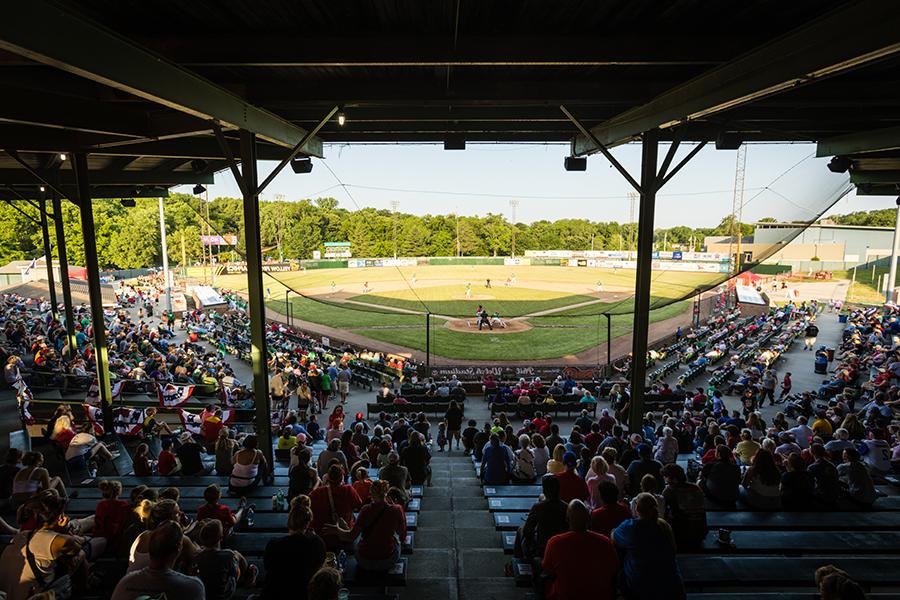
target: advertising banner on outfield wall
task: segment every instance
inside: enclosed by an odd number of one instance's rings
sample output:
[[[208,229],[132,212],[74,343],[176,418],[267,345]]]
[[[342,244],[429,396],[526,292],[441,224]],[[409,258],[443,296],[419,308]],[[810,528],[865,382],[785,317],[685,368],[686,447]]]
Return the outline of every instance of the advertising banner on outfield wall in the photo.
[[[509,266],[524,266],[531,265],[531,261],[530,258],[504,258],[504,265]]]
[[[585,365],[564,367],[524,366],[502,366],[486,367],[462,365],[458,366],[431,366],[431,376],[437,380],[448,379],[454,377],[463,382],[472,381],[480,381],[489,374],[498,379],[509,380],[522,378],[531,379],[539,377],[546,382],[551,382],[558,376],[571,377],[576,380],[590,380],[603,376],[604,369],[595,365]]]
[[[417,266],[417,259],[386,259],[353,259],[347,261],[347,267],[352,268],[379,267],[398,267]]]

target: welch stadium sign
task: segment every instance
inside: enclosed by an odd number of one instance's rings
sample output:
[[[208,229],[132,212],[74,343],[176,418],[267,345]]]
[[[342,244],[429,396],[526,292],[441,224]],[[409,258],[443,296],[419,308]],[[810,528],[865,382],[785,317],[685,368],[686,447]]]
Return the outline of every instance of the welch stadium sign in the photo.
[[[498,379],[514,379],[539,377],[543,380],[552,381],[558,376],[569,377],[575,380],[591,380],[605,376],[605,366],[589,365],[581,365],[561,367],[547,366],[471,366],[467,365],[451,366],[431,366],[431,377],[438,379],[451,378],[455,376],[459,381],[480,381],[489,374]]]

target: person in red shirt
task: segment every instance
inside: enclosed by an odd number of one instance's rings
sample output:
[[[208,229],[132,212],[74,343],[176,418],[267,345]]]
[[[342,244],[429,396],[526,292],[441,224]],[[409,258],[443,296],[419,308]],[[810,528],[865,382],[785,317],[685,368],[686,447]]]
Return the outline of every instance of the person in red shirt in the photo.
[[[602,505],[592,511],[590,530],[605,536],[610,536],[613,529],[627,519],[633,517],[630,508],[623,502],[619,501],[619,491],[617,485],[609,481],[601,481],[598,487],[598,491]]]
[[[392,568],[400,558],[402,540],[406,539],[406,520],[404,510],[400,505],[392,503],[388,496],[390,485],[386,480],[376,480],[371,487],[371,503],[363,507],[359,514],[359,518],[355,526],[349,530],[331,525],[325,525],[325,530],[336,534],[346,542],[351,542],[360,536],[356,554],[360,567],[368,571],[386,571]]]
[[[177,474],[180,469],[175,454],[171,451],[172,445],[172,441],[169,437],[162,440],[162,449],[158,457],[157,468],[159,475],[164,476]]]
[[[547,422],[544,418],[542,413],[539,412],[535,413],[535,418],[531,422],[537,432],[541,432],[545,427],[549,427]]]
[[[590,491],[584,479],[576,473],[577,459],[576,453],[571,452],[566,452],[563,457],[563,464],[567,467],[565,471],[555,476],[560,480],[560,499],[564,502],[569,502],[575,499],[587,501],[590,496]]]
[[[221,492],[218,484],[211,484],[204,491],[204,498],[207,504],[201,505],[198,509],[198,521],[206,519],[214,519],[220,521],[222,525],[224,536],[228,535],[234,526],[240,523],[243,518],[246,504],[246,498],[242,497],[239,502],[237,511],[233,512],[229,507],[220,502],[221,496]]]
[[[590,432],[584,438],[585,445],[590,451],[592,456],[596,453],[599,446],[605,437],[601,432],[599,423],[592,423]]]
[[[93,533],[93,537],[101,537],[107,539],[107,547],[114,546],[121,536],[123,526],[129,507],[128,502],[118,499],[123,490],[121,482],[113,480],[102,480],[98,485],[103,498],[97,505],[95,512],[95,525]]]
[[[212,414],[202,421],[200,431],[201,434],[207,443],[214,444],[218,439],[219,433],[224,426],[222,418],[223,414],[221,408],[216,408]]]
[[[590,519],[590,513],[585,504],[579,500],[573,500],[569,505],[567,512],[569,531],[552,537],[548,542],[541,567],[543,578],[547,580],[545,590],[546,600],[570,600],[574,599],[611,600],[615,599],[614,584],[619,567],[619,559],[616,551],[608,537],[588,530]]]
[[[342,550],[342,541],[337,534],[332,531],[326,531],[326,525],[338,525],[344,529],[352,529],[354,525],[353,513],[361,508],[362,502],[357,493],[351,486],[344,484],[344,468],[338,463],[333,463],[329,467],[322,485],[313,490],[309,495],[313,514],[312,528],[323,540],[329,550]]]

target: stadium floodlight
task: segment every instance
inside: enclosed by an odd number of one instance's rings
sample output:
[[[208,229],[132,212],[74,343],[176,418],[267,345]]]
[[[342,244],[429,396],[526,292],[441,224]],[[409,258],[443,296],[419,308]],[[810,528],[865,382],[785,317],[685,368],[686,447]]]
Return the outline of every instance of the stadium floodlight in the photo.
[[[45,191],[45,186],[39,186],[39,191],[42,193],[46,192]]]
[[[339,126],[344,126],[346,122],[346,117],[343,106],[341,106],[336,114],[337,122]]]
[[[291,161],[291,167],[295,174],[307,174],[311,172],[313,168],[313,164],[310,157],[299,157],[301,158],[296,158]]]
[[[67,155],[64,153],[60,153],[59,156],[59,160],[62,161],[66,161],[67,159]]]
[[[565,171],[586,171],[587,163],[586,157],[567,156],[564,160]]]
[[[846,156],[834,156],[827,166],[830,171],[836,173],[846,173],[852,165],[852,161]]]
[[[192,191],[194,195],[198,195],[202,194],[206,192],[206,188],[202,185],[198,184],[194,186]]]
[[[464,136],[460,134],[447,134],[444,139],[444,150],[466,150],[466,141]]]
[[[128,208],[132,208],[136,206],[136,202],[135,199],[131,198],[124,198],[120,199],[120,204],[124,207]]]

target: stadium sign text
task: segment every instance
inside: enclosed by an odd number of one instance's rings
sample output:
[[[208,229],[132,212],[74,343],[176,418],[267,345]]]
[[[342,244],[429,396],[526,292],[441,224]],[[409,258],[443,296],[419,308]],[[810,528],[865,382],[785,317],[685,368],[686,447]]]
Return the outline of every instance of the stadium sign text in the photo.
[[[595,366],[585,365],[561,367],[545,366],[503,366],[485,367],[462,365],[458,366],[432,366],[431,371],[431,376],[436,379],[440,379],[456,377],[459,381],[481,381],[485,376],[490,375],[500,379],[512,379],[540,377],[543,381],[551,381],[560,375],[571,377],[576,380],[590,380],[603,375],[602,369]]]

